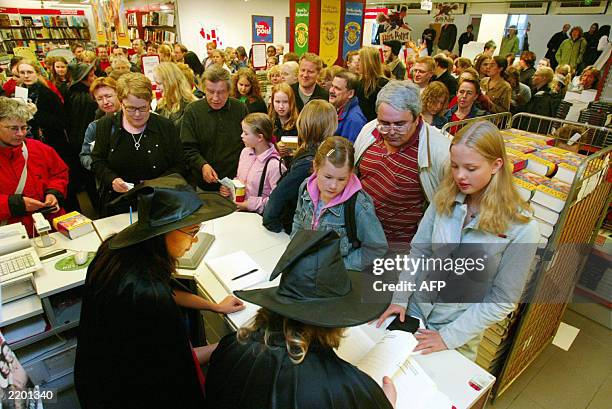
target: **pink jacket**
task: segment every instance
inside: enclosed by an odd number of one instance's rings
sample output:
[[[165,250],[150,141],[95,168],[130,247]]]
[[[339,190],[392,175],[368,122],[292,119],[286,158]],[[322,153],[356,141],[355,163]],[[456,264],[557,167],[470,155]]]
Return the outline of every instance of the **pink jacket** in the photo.
[[[265,206],[271,193],[275,188],[281,176],[279,165],[280,156],[273,144],[269,144],[270,148],[260,155],[256,155],[253,148],[245,147],[241,153],[236,177],[246,185],[246,195],[247,209],[252,212],[256,212],[262,214]],[[266,161],[272,157],[278,159],[271,159],[268,165],[261,197],[257,197],[261,177]],[[283,173],[287,170],[281,161],[281,167]]]
[[[314,214],[313,212],[311,230],[317,230],[320,218],[325,209],[331,208],[335,206],[341,205],[357,192],[363,188],[358,177],[353,173],[351,173],[349,180],[343,191],[333,198],[330,202],[323,206],[318,216],[317,216],[316,211],[320,197],[320,192],[316,181],[317,175],[315,171],[308,179],[307,184],[307,189],[313,203]]]

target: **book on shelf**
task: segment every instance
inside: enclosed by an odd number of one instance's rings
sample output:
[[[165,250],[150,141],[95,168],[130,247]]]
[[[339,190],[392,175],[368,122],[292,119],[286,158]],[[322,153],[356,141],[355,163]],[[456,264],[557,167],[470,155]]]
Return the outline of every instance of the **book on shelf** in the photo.
[[[71,239],[74,239],[90,232],[94,230],[94,227],[90,219],[76,211],[74,211],[53,219],[53,227],[57,230]]]
[[[34,26],[33,19],[31,16],[22,16],[22,20],[24,28],[25,27],[32,27]]]
[[[565,206],[571,186],[568,184],[558,180],[550,179],[545,181],[537,187],[532,198],[532,202],[534,202],[544,206],[558,213],[562,211]]]
[[[7,14],[2,13],[1,15],[0,13],[0,27],[9,27],[11,24],[9,15]]]
[[[10,25],[13,26],[21,26],[22,24],[22,22],[20,14],[8,14],[10,21]]]
[[[32,16],[33,21],[33,25],[36,27],[42,27],[43,25],[42,17],[40,16]]]

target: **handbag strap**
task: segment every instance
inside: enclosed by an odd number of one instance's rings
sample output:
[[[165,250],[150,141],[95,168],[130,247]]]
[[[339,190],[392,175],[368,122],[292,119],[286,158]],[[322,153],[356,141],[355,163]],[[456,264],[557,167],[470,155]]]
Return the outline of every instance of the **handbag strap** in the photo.
[[[22,154],[24,159],[24,163],[19,182],[15,190],[14,194],[18,195],[23,193],[27,178],[27,163],[29,155],[27,147],[25,141],[22,144]],[[4,226],[8,223],[8,219],[0,221],[0,226]]]

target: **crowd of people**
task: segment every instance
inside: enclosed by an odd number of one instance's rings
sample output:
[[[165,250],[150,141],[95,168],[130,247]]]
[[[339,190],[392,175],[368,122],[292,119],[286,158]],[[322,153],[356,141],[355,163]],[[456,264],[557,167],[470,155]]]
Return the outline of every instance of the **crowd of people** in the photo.
[[[473,360],[482,331],[512,311],[527,281],[539,236],[537,225],[513,186],[500,132],[485,120],[446,135],[440,129],[448,123],[503,112],[526,112],[553,117],[567,88],[596,88],[599,77],[591,52],[596,32],[609,37],[609,26],[594,27],[584,36],[580,27],[565,27],[551,39],[546,57],[540,59],[531,51],[518,52],[515,29],[511,27],[501,45],[502,55],[492,56],[496,46],[491,41],[474,61],[445,52],[430,56],[430,43],[404,61],[399,41],[386,42],[381,49],[366,46],[346,56],[346,65],[325,67],[319,55],[285,53],[282,46],[267,47],[267,81],[260,80],[244,47],[220,49],[211,41],[203,61],[181,44],[147,44],[135,39],[131,49],[101,46],[90,52],[81,44],[73,44],[74,60],[50,57],[42,63],[14,56],[0,102],[0,163],[2,183],[0,190],[0,222],[23,222],[32,235],[32,213],[44,210],[49,219],[71,210],[91,211],[92,217],[102,217],[137,209],[137,195],[123,195],[149,181],[177,173],[203,194],[227,197],[234,210],[261,213],[263,226],[274,232],[286,231],[294,242],[321,243],[327,236],[312,236],[312,231],[333,232],[345,269],[359,272],[394,246],[416,245],[413,256],[430,256],[438,251],[432,243],[493,242],[500,244],[534,244],[533,250],[494,258],[490,283],[504,302],[445,305],[396,293],[388,309],[370,310],[352,321],[325,322],[324,317],[306,319],[246,292],[239,297],[263,306],[250,327],[221,342],[217,352],[210,346],[191,350],[190,340],[181,334],[182,316],[172,308],[208,309],[225,314],[245,307],[232,295],[218,305],[170,288],[167,279],[175,269],[174,263],[195,241],[200,222],[213,216],[182,219],[204,206],[196,193],[158,191],[146,200],[163,200],[165,212],[179,212],[179,218],[152,212],[150,218],[169,226],[137,240],[122,233],[104,242],[87,275],[77,359],[77,387],[83,407],[130,402],[122,382],[142,389],[133,396],[145,396],[157,408],[171,384],[175,394],[186,391],[184,407],[195,407],[203,401],[198,365],[194,371],[191,361],[211,363],[206,391],[217,407],[248,407],[249,393],[237,397],[225,390],[237,382],[229,368],[240,359],[241,382],[272,376],[283,385],[278,389],[266,378],[263,395],[262,407],[287,400],[293,386],[283,375],[289,370],[258,361],[290,358],[292,365],[308,363],[311,376],[322,373],[314,359],[329,360],[342,335],[326,327],[344,327],[395,314],[421,317],[427,328],[417,333],[418,349],[426,353],[455,348]],[[394,400],[388,378],[384,382],[386,394],[355,372],[343,381],[342,363],[334,362],[328,398],[335,402],[351,376],[357,402],[374,401],[377,407],[388,407]],[[181,374],[174,383],[150,373],[140,358],[171,365]],[[232,202],[231,191],[219,183],[224,178],[240,180],[246,187],[245,201]],[[154,70],[154,84],[141,72],[143,55],[159,55],[160,63]],[[107,336],[118,332],[110,316],[137,306],[137,312],[123,320],[117,340]],[[304,268],[282,272],[300,283],[319,281]],[[157,335],[146,325],[162,320],[171,337]],[[27,103],[12,99],[17,86],[29,89]],[[106,352],[98,353],[93,333],[105,339]],[[297,135],[297,149],[290,149],[281,138]],[[143,294],[130,286],[144,278],[149,281]],[[106,367],[110,359],[117,375],[87,369]],[[127,380],[134,367],[142,369],[138,382]],[[131,328],[128,318],[143,316],[143,322]],[[121,300],[121,308],[104,309],[112,300]],[[466,45],[471,33],[470,29],[459,41]],[[115,348],[123,348],[119,358],[112,355]],[[272,346],[288,345],[280,354]],[[306,402],[313,398],[294,393]],[[105,277],[105,265],[113,270]],[[231,373],[232,383],[223,376]]]

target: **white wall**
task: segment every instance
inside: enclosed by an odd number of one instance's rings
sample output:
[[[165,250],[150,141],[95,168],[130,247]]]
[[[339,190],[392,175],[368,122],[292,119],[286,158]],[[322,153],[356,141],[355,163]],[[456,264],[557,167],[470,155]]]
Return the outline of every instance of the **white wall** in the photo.
[[[589,29],[592,23],[596,22],[600,25],[608,24],[612,24],[612,18],[608,15],[536,15],[528,17],[528,21],[531,22],[531,30],[529,33],[529,40],[530,50],[534,52],[538,58],[543,58],[547,51],[547,43],[554,33],[561,31],[563,24],[568,23],[573,26],[581,26],[585,32]]]
[[[202,22],[206,27],[218,26],[221,32],[224,47],[234,47],[242,45],[248,50],[251,44],[251,15],[265,15],[274,17],[274,25],[273,29],[274,43],[285,43],[286,31],[285,19],[289,16],[289,0],[283,0],[225,0],[180,0],[177,5],[180,30],[180,40],[188,49],[193,51],[202,59],[205,55],[205,41],[199,33]],[[288,53],[288,44],[285,49]]]

